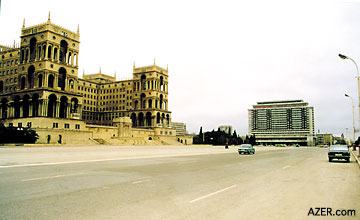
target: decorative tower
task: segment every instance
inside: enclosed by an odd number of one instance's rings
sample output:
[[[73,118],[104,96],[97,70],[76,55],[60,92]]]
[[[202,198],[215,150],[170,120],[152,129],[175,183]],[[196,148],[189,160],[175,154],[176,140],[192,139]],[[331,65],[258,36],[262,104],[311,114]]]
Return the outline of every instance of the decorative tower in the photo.
[[[76,33],[64,28],[51,23],[49,11],[48,19],[46,23],[28,27],[25,27],[25,19],[21,32],[21,36],[19,64],[18,82],[16,90],[24,96],[28,95],[34,102],[34,94],[38,103],[32,103],[32,106],[36,105],[31,112],[24,115],[24,111],[18,115],[21,117],[32,116],[39,116],[61,118],[70,118],[79,119],[81,112],[81,96],[77,91],[78,65],[79,43],[79,32]],[[21,107],[24,108],[24,103]]]
[[[133,90],[132,109],[130,115],[132,122],[133,127],[152,127],[150,128],[159,127],[171,127],[171,113],[168,109],[168,72],[166,69],[156,66],[154,58],[154,65],[136,68],[134,63],[133,72]]]

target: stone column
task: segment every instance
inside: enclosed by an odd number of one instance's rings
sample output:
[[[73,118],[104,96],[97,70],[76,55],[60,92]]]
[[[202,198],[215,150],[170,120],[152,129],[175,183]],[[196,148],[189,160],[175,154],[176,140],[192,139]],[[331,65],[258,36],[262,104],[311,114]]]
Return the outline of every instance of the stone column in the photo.
[[[43,83],[43,87],[48,87],[48,72],[44,71],[44,72],[43,76],[44,74]]]
[[[42,116],[47,117],[48,115],[48,100],[47,99],[43,99],[42,104]]]
[[[20,110],[20,118],[23,117],[23,100],[19,100]],[[21,104],[20,105],[20,103],[21,103]]]
[[[155,116],[152,116],[151,119],[151,127],[154,127],[155,120]]]
[[[35,116],[33,114],[33,106],[32,99],[29,99],[29,117]]]
[[[9,101],[8,106],[8,115],[7,113],[8,118],[13,118],[13,107],[14,109],[13,104],[14,102],[13,101]]]
[[[70,110],[71,105],[68,103],[67,102],[66,111],[66,117],[64,118],[71,118],[71,113],[70,112],[71,108]]]
[[[54,109],[56,109],[56,110],[55,113],[56,111],[56,116],[54,117],[59,118],[60,107],[60,103],[57,99],[56,101],[55,104],[56,102]]]
[[[45,47],[46,48],[45,51],[45,55],[44,60],[48,60],[48,44],[46,44]]]

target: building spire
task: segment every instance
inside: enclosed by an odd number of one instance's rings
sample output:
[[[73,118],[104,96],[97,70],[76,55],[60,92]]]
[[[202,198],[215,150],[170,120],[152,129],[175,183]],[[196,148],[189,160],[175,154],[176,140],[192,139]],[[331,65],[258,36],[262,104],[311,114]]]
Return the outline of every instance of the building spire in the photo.
[[[79,34],[79,23],[77,29],[77,34]]]
[[[115,70],[114,77],[116,81],[116,72]]]
[[[48,14],[48,19],[47,23],[50,23],[50,10]]]
[[[101,65],[100,68],[99,72],[101,75]]]
[[[154,58],[154,67],[155,65],[155,56]]]
[[[85,74],[85,70],[83,68],[83,75],[82,79],[84,79]]]
[[[24,17],[23,24],[22,28],[25,28],[25,19]]]
[[[135,60],[133,63],[133,69],[135,69]]]

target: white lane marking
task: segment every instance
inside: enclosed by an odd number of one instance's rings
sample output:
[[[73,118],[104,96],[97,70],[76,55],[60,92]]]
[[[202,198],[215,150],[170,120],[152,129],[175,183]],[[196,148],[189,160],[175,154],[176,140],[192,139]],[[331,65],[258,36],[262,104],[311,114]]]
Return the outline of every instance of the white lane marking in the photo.
[[[25,172],[28,170],[18,170],[16,171],[10,171],[4,172],[0,172],[0,174],[10,173],[21,172]]]
[[[238,185],[235,185],[228,187],[218,191],[214,192],[198,198],[190,201],[188,202],[192,203],[206,198],[217,194],[223,192],[232,188],[236,187]]]
[[[192,156],[205,155],[220,154],[231,153],[229,152],[217,152],[213,153],[202,153],[192,154],[172,155],[166,155],[158,156],[160,155],[155,156],[141,157],[121,158],[100,159],[90,160],[75,161],[55,162],[44,163],[30,164],[25,164],[11,165],[5,166],[7,165],[1,165],[0,168],[10,168],[19,167],[38,166],[55,165],[68,164],[81,163],[100,162],[113,161],[122,160],[126,160],[145,159],[157,158],[172,157]]]
[[[284,167],[282,168],[285,169],[290,167],[292,166],[288,165]]]
[[[131,183],[136,184],[145,182],[149,182],[151,180],[149,179],[145,179],[147,180],[142,180],[133,182]]]
[[[183,161],[181,162],[176,163],[178,164],[182,164],[195,163],[195,161]]]
[[[73,174],[68,174],[60,175],[52,176],[42,177],[36,178],[26,179],[20,180],[24,182],[27,181],[31,181],[36,180],[49,179],[54,178],[65,177],[70,176],[81,175],[84,173],[75,173]]]

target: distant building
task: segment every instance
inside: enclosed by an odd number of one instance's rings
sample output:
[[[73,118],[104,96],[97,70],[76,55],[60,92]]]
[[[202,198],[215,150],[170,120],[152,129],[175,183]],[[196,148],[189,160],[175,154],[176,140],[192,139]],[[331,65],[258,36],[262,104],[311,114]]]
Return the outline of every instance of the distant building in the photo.
[[[176,132],[176,136],[183,136],[187,134],[186,129],[186,124],[184,123],[176,122],[172,122],[172,126],[174,130],[175,128]]]
[[[316,134],[316,144],[319,145],[332,145],[333,143],[333,135],[331,134]]]
[[[249,131],[250,135],[255,135],[257,143],[265,145],[285,144],[290,145],[294,144],[305,145],[314,145],[314,109],[302,100],[285,100],[283,101],[275,101],[259,102],[255,105],[253,105],[253,109],[248,109],[249,117]]]
[[[223,126],[219,126],[218,129],[221,131],[223,131],[228,134],[232,134],[233,133],[233,129],[232,126],[228,125],[221,125]]]

